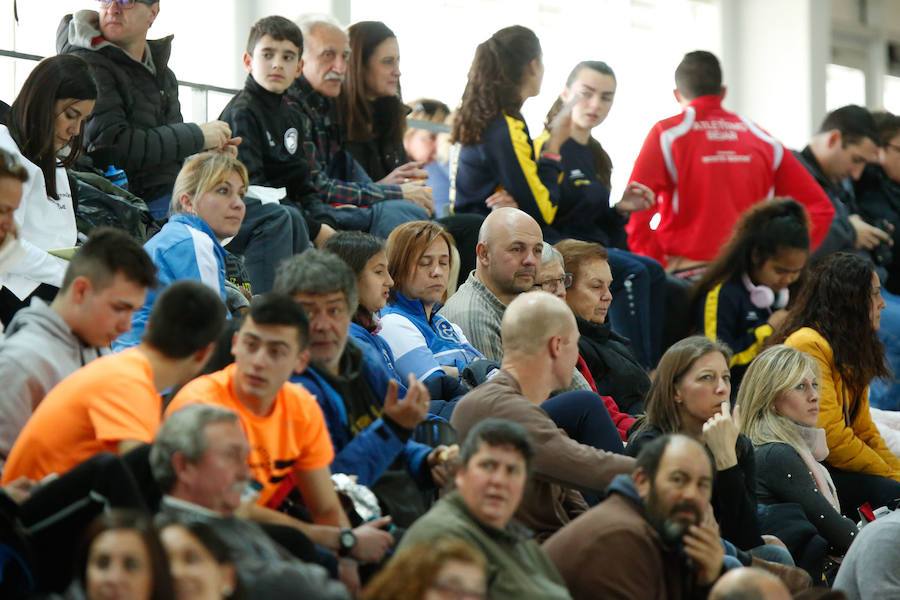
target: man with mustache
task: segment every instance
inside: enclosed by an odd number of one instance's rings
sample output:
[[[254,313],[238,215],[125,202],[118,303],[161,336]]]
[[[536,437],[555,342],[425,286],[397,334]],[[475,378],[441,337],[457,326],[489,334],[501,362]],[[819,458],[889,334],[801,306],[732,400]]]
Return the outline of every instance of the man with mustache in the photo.
[[[618,475],[609,488],[609,498],[563,528],[544,544],[544,548],[561,573],[574,599],[611,598],[651,598],[673,600],[705,597],[724,569],[724,550],[709,505],[712,490],[713,468],[709,455],[699,443],[683,435],[666,435],[655,440],[641,451],[631,475]]]
[[[300,149],[310,174],[310,182],[317,192],[317,199],[306,199],[305,206],[307,213],[320,220],[334,224],[337,229],[366,231],[385,238],[396,225],[406,221],[429,218],[432,208],[431,191],[420,183],[428,175],[415,163],[406,163],[380,182],[372,182],[361,166],[344,150],[337,118],[335,100],[340,93],[350,52],[348,37],[339,26],[323,17],[310,17],[300,21],[299,25],[303,35],[302,74],[286,93],[301,114],[303,123],[300,134]]]
[[[523,501],[516,513],[517,520],[534,531],[537,539],[545,539],[587,509],[582,491],[595,498],[603,492],[616,475],[631,472],[634,461],[622,455],[621,441],[600,399],[596,394],[579,391],[564,393],[547,400],[552,391],[563,387],[569,381],[578,358],[578,329],[572,312],[564,301],[546,292],[538,291],[517,296],[504,313],[502,324],[502,342],[505,352],[500,370],[487,381],[459,400],[450,421],[461,438],[486,418],[495,417],[510,420],[524,427],[534,442],[535,452],[532,475],[527,483]],[[565,413],[577,412],[580,417],[577,427],[566,423]],[[595,407],[596,413],[574,408]]]

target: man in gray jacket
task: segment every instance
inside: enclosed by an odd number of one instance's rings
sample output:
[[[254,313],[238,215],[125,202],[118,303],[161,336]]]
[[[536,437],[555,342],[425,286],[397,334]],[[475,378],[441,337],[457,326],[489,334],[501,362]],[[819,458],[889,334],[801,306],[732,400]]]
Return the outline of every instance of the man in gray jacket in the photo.
[[[12,447],[24,425],[47,393],[66,376],[108,351],[110,342],[130,328],[132,313],[143,304],[148,287],[155,285],[156,268],[140,244],[122,230],[105,228],[97,229],[71,260],[58,295],[49,306],[37,297],[29,307],[18,312],[7,328],[5,338],[0,345],[0,468],[4,464]]]

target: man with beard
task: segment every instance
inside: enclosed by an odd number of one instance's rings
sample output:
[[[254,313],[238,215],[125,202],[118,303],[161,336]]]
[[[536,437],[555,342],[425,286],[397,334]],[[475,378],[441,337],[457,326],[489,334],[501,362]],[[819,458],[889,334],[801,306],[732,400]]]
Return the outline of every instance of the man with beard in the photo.
[[[646,598],[675,600],[705,597],[723,570],[724,552],[709,503],[712,491],[713,469],[709,456],[699,443],[683,435],[667,435],[657,439],[641,450],[631,476],[618,476],[609,488],[609,498],[566,526],[545,543],[544,548],[561,573],[574,598]]]

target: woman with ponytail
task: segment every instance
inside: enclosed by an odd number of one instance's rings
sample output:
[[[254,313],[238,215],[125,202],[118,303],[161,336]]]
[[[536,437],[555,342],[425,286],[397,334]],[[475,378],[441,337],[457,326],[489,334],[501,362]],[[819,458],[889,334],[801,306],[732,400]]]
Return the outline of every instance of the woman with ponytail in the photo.
[[[546,129],[535,141],[536,152],[540,154],[550,136],[550,126],[567,104],[571,104],[571,137],[562,144],[559,150],[563,172],[560,193],[560,206],[582,207],[575,211],[568,209],[569,218],[558,218],[555,229],[564,237],[601,244],[606,247],[613,280],[610,290],[614,296],[608,317],[613,330],[630,341],[635,355],[644,367],[650,369],[655,367],[661,353],[665,307],[666,282],[665,271],[656,260],[628,252],[624,226],[631,212],[652,206],[654,195],[650,189],[637,182],[630,183],[614,207],[610,207],[610,194],[612,163],[608,153],[592,135],[592,130],[605,121],[612,107],[617,87],[614,71],[603,61],[584,61],[575,66],[567,79],[565,87],[546,116]]]
[[[694,288],[693,312],[698,330],[708,338],[726,343],[734,354],[729,363],[732,373],[732,389],[736,394],[747,367],[762,349],[774,330],[785,321],[789,296],[788,287],[800,277],[807,263],[810,243],[808,220],[803,206],[791,199],[771,199],[757,204],[745,213],[737,224],[730,240],[721,250]]]
[[[571,104],[565,105],[549,128],[549,133],[539,157],[535,156],[533,141],[520,111],[524,101],[539,94],[544,72],[540,42],[532,30],[520,26],[511,26],[498,31],[477,47],[460,107],[453,125],[452,140],[461,144],[455,176],[451,172],[451,181],[455,181],[454,210],[458,213],[489,214],[493,209],[505,206],[517,207],[532,216],[542,228],[545,242],[552,243],[563,238],[554,227],[569,217],[592,221],[592,216],[582,206],[568,206],[560,203],[560,178],[562,171],[560,149],[571,133]]]

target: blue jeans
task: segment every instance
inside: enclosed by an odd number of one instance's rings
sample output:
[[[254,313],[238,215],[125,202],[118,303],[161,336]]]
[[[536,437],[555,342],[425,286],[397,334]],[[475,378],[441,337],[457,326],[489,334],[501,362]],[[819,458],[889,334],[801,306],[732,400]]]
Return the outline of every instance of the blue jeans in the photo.
[[[418,220],[426,220],[430,218],[427,212],[419,206],[407,200],[386,200],[367,207],[357,208],[339,208],[323,205],[313,210],[313,214],[332,220],[336,222],[336,229],[367,232],[379,238],[386,239],[392,230],[406,222]]]
[[[876,379],[871,382],[870,389],[870,402],[873,407],[885,410],[900,411],[900,384],[896,381],[900,371],[900,296],[881,290],[886,304],[881,316],[881,322],[878,335],[884,345],[887,362],[893,376],[889,379]]]
[[[608,260],[613,278],[611,289],[613,298],[609,313],[610,322],[614,331],[628,338],[635,356],[644,367],[650,369],[655,367],[661,355],[666,289],[666,275],[661,265],[655,260],[615,248],[608,248],[609,256]]]
[[[226,249],[230,252],[243,255],[245,267],[249,276],[253,294],[268,293],[273,287],[276,269],[282,261],[306,250],[310,245],[308,229],[301,212],[294,206],[275,203],[261,203],[257,198],[245,198],[246,210],[244,220],[238,233],[229,243]]]

